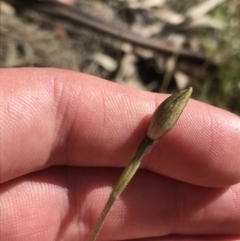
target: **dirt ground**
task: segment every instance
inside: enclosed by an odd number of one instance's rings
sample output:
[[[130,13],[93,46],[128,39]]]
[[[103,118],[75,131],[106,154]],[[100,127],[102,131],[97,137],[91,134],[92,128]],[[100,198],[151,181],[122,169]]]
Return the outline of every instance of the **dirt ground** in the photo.
[[[168,1],[159,0],[145,1],[141,0],[131,1],[126,0],[118,1],[111,1],[93,0],[89,1],[79,0],[71,7],[78,11],[77,16],[85,16],[87,24],[65,17],[60,14],[46,13],[37,5],[31,3],[38,2],[47,6],[49,10],[55,9],[49,0],[36,1],[22,1],[6,0],[1,2],[1,22],[0,67],[19,67],[23,66],[52,67],[67,69],[84,72],[126,85],[150,91],[161,92],[173,92],[191,85],[195,90],[194,98],[198,98],[204,89],[210,91],[217,86],[213,83],[216,79],[215,74],[218,69],[218,59],[213,59],[208,53],[204,53],[200,38],[196,37],[196,29],[208,34],[221,32],[221,23],[212,19],[212,26],[197,27],[192,25],[191,14],[199,14],[200,8],[194,11],[199,1],[191,1],[187,0],[181,1],[172,0]],[[130,41],[125,41],[124,36],[129,32],[136,34],[141,38],[158,40],[157,44],[167,46],[169,52],[149,47],[144,47]],[[119,32],[119,36],[114,36],[101,30],[88,26],[91,21],[109,25]],[[190,57],[183,56],[185,49]],[[199,54],[201,61],[194,61]]]

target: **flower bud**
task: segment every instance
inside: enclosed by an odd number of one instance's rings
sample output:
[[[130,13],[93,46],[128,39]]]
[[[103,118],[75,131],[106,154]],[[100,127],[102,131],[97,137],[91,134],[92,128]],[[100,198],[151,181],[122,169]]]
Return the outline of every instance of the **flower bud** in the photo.
[[[162,102],[154,112],[149,124],[147,132],[147,137],[152,140],[156,140],[168,132],[173,128],[191,96],[192,92],[192,87],[190,87],[186,89],[178,92],[178,93],[172,95]]]

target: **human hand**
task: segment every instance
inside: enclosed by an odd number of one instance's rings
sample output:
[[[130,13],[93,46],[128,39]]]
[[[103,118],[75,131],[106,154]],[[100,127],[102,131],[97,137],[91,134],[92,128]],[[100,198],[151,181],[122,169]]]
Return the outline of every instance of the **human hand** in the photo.
[[[0,175],[1,182],[0,211],[0,233],[1,241],[10,240],[87,240],[94,225],[111,191],[124,167],[128,164],[145,135],[149,119],[156,107],[167,96],[131,89],[90,76],[64,70],[23,68],[21,69],[1,69],[0,74]],[[106,240],[150,240],[240,240],[240,157],[239,153],[240,133],[240,118],[228,112],[196,101],[191,99],[173,130],[157,142],[144,158],[142,166],[124,192],[116,202],[109,214],[99,235],[99,239]]]
[[[75,2],[75,0],[57,0],[60,2],[67,4],[74,4]]]

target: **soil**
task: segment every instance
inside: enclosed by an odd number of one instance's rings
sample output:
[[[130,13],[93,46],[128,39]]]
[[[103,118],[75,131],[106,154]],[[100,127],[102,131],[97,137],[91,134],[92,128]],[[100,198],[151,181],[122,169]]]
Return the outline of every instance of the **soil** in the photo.
[[[17,0],[6,0],[2,2],[7,6],[4,11],[1,7],[1,37],[0,54],[1,56],[0,67],[20,67],[25,66],[48,67],[53,67],[84,72],[123,84],[151,91],[174,92],[189,85],[196,86],[200,85],[204,78],[209,75],[209,70],[206,65],[201,67],[199,72],[199,65],[195,66],[190,61],[184,62],[178,61],[178,53],[167,57],[157,52],[150,49],[145,49],[125,42],[89,28],[85,26],[74,23],[63,18],[56,17],[33,9],[24,7],[24,0],[16,7]],[[110,1],[93,0],[89,1],[79,0],[75,2],[75,7],[93,16],[106,21],[116,26],[124,32],[126,29],[138,27],[138,32],[147,34],[159,39],[169,41],[181,41],[181,37],[186,39],[186,34],[178,33],[179,29],[171,25],[157,21],[150,16],[148,7],[139,9],[129,8],[124,2],[118,1]],[[189,7],[189,1],[176,1],[172,0],[167,2],[163,6],[180,13],[186,11]],[[158,33],[154,27],[158,27],[163,30]],[[180,72],[181,76],[174,74]],[[201,52],[199,46],[197,51]]]

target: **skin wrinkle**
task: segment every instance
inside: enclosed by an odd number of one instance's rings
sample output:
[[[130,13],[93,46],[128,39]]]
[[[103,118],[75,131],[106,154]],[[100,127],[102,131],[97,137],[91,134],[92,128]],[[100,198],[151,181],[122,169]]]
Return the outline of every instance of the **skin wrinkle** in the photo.
[[[205,222],[202,223],[203,229],[206,229],[205,234],[210,234],[214,233],[216,234],[220,233],[225,234],[238,234],[239,232],[235,230],[239,230],[238,225],[239,227],[239,223],[237,220],[235,221],[231,218],[230,214],[227,221],[225,219],[226,213],[228,209],[227,206],[228,205],[232,207],[234,211],[235,207],[234,205],[233,207],[231,201],[228,201],[227,205],[226,204],[226,198],[229,194],[229,188],[216,188],[212,190],[214,191],[219,191],[219,198],[215,199],[207,205],[202,207],[203,213],[203,222],[205,217],[205,221]],[[216,213],[212,213],[211,210],[214,205],[216,207],[218,211]],[[227,232],[226,225],[227,223],[229,227],[228,231]],[[198,216],[198,212],[197,215],[197,220],[199,223]],[[208,221],[207,223],[206,221],[207,219]]]
[[[176,231],[173,230],[177,230],[179,226],[177,223],[179,222],[181,216],[180,213],[181,213],[179,207],[180,207],[179,202],[178,200],[180,196],[179,195],[179,186],[176,179],[175,181],[173,178],[171,185],[171,188],[168,188],[173,190],[173,192],[171,192],[171,196],[173,201],[170,203],[173,203],[171,211],[172,218],[171,221],[171,228],[169,228],[169,232],[166,234],[164,235],[170,235]]]
[[[56,111],[56,100],[53,95],[55,82],[54,77],[49,76],[47,73],[44,73],[46,76],[47,81],[43,81],[37,76],[38,79],[41,84],[39,90],[37,85],[36,87],[36,92],[37,96],[39,96],[38,92],[45,93],[39,95],[41,96],[36,98],[41,98],[41,100],[35,98],[35,95],[32,96],[33,100],[32,102],[31,102],[34,107],[31,109],[35,109],[37,111],[37,115],[40,115],[35,118],[39,121],[37,125],[33,131],[39,129],[36,127],[42,126],[42,128],[46,126],[46,132],[47,134],[43,136],[48,136],[48,138],[47,142],[51,143],[49,146],[49,151],[45,153],[46,157],[44,159],[42,156],[42,160],[47,160],[49,157],[51,153],[52,147],[56,138],[56,132],[51,130],[55,130],[55,126],[56,126],[54,119]],[[42,114],[43,113],[49,113],[47,119],[43,119],[41,115]],[[44,106],[45,111],[40,111],[43,107],[41,106]],[[46,82],[48,82],[48,88],[46,88]],[[43,164],[44,166],[48,164],[47,163]],[[39,105],[37,108],[35,106]],[[36,141],[38,141],[37,138]],[[50,105],[48,104],[51,103]]]
[[[107,127],[107,117],[108,113],[106,112],[108,112],[107,107],[106,100],[103,94],[101,94],[101,99],[103,108],[102,109],[102,117],[101,124],[101,128],[105,130]],[[98,134],[97,139],[101,140],[101,135],[100,137]],[[103,134],[104,138],[106,135]]]
[[[8,102],[6,100],[5,102],[1,101],[0,100],[0,104],[3,103],[0,110],[1,110],[0,117],[0,153],[0,159],[3,160],[5,159],[2,157],[6,157],[6,160],[8,157],[6,156],[10,153],[7,150],[7,148],[4,148],[3,141],[8,144],[9,142],[7,138],[3,138],[4,135],[5,137],[7,133],[11,135],[12,130],[13,131],[11,127],[8,131],[6,125],[3,124],[7,123],[6,124],[8,123],[4,121],[4,116],[10,116],[10,106]],[[5,170],[1,167],[2,165],[2,163],[0,163],[0,182],[2,183],[3,170]],[[9,162],[11,162],[12,163],[14,161],[9,160]],[[5,105],[6,107],[3,106]],[[1,91],[1,87],[0,89]],[[1,97],[3,97],[2,95]],[[4,113],[5,111],[5,115]],[[9,171],[10,173],[10,170]]]
[[[131,139],[132,135],[134,135],[136,128],[138,128],[140,122],[141,123],[140,119],[139,122],[136,122],[135,117],[137,115],[134,111],[136,107],[136,103],[132,104],[129,97],[126,93],[122,93],[122,95],[119,95],[116,100],[113,95],[112,100],[114,103],[114,107],[120,111],[116,114],[115,118],[112,118],[112,123],[116,123],[117,128],[121,131],[125,125],[124,130],[128,133],[125,140],[123,140],[116,146],[116,150],[120,150],[121,149],[126,145],[126,141],[127,139],[127,144],[130,147],[134,147],[132,148],[128,148],[132,150],[132,154],[131,152],[125,159],[123,158],[124,163],[126,160],[126,165],[128,164],[132,157],[135,153],[137,147],[134,142],[129,142],[128,140]],[[115,133],[115,129],[113,129],[113,134],[111,138],[112,139],[116,138],[116,136],[119,136],[119,133]],[[133,120],[132,123],[135,123],[129,125],[129,120]],[[112,155],[112,159],[114,160],[116,156]],[[122,110],[121,106],[126,106]],[[130,108],[131,112],[128,112]]]
[[[204,126],[208,126],[209,132],[209,142],[208,146],[207,151],[206,153],[210,153],[213,155],[211,156],[220,157],[221,157],[221,153],[219,150],[219,152],[214,151],[214,149],[218,149],[220,150],[220,148],[216,148],[217,144],[218,146],[219,144],[219,140],[218,142],[215,141],[217,135],[218,137],[222,136],[222,131],[218,131],[218,133],[215,133],[217,132],[213,129],[219,129],[219,120],[217,119],[216,119],[213,124],[213,120],[211,118],[206,118],[205,116],[205,120],[207,119],[208,121],[207,120],[208,125],[205,124]],[[225,161],[219,162],[217,157],[214,161],[212,161],[213,169],[214,172],[218,172],[224,169],[223,166],[227,165],[227,162]],[[220,145],[221,146],[224,148],[224,145]],[[224,135],[222,139],[225,139]],[[207,117],[210,115],[206,115]],[[226,151],[228,150],[223,150]],[[216,128],[217,126],[218,128]],[[207,159],[207,156],[206,157]]]
[[[58,90],[60,85],[61,89],[58,92],[62,93],[58,96],[61,97],[60,101],[57,106],[62,105],[60,110],[60,108],[58,108],[58,112],[57,117],[58,118],[63,116],[60,127],[58,129],[57,139],[57,143],[55,148],[59,149],[59,145],[63,147],[65,146],[64,150],[67,152],[63,155],[65,156],[61,158],[61,163],[64,165],[68,164],[66,163],[71,163],[71,159],[72,154],[77,147],[78,149],[78,146],[76,146],[77,140],[77,133],[83,131],[78,128],[78,124],[76,121],[80,119],[81,114],[85,114],[83,113],[85,112],[80,109],[77,111],[75,111],[75,101],[79,98],[77,97],[82,95],[83,88],[79,87],[79,84],[81,87],[81,82],[79,82],[78,87],[77,89],[73,88],[75,89],[69,88],[66,84],[62,86],[63,82],[56,79],[56,84]],[[66,98],[68,95],[68,93],[71,93],[70,98]],[[69,113],[75,113],[75,116],[71,114]],[[63,134],[62,130],[66,130]],[[59,159],[55,159],[57,160],[59,165]],[[54,148],[53,150],[53,154],[55,152]],[[69,116],[72,116],[70,120]],[[54,160],[54,158],[50,159]],[[53,164],[55,163],[50,162]]]
[[[130,101],[128,101],[129,97],[127,95],[125,99],[125,92],[121,93],[121,95],[117,92],[116,94],[112,95],[103,95],[105,99],[105,103],[115,103],[109,108],[106,107],[109,117],[115,108],[120,111],[115,113],[114,118],[111,118],[109,122],[108,120],[109,125],[108,126],[108,131],[106,128],[106,131],[110,132],[106,141],[109,140],[111,144],[112,142],[116,142],[116,136],[120,136],[122,134],[117,132],[123,131],[122,130],[122,126],[126,125],[125,132],[128,128],[129,129],[129,133],[127,138],[131,138],[134,132],[134,130],[138,124],[132,124],[131,126],[128,124],[129,120],[129,116],[133,116],[133,112],[129,113],[126,109],[132,109],[136,108],[136,104],[135,103],[132,107]],[[119,151],[117,150],[122,149],[125,144],[126,140],[123,140],[123,144],[118,144],[118,146],[116,146],[114,150],[109,149],[109,153],[108,155],[110,160],[114,160],[115,156],[114,151]],[[125,157],[121,159],[127,163],[130,159]],[[132,145],[136,146],[134,142],[131,143],[128,143],[128,145]],[[122,106],[126,106],[126,108],[122,109],[120,107]],[[102,135],[105,136],[103,130]],[[113,131],[110,130],[114,127]],[[104,140],[105,137],[101,138]],[[126,121],[126,124],[123,123]],[[136,149],[135,147],[133,150]],[[135,119],[134,122],[136,122]]]
[[[224,142],[220,141],[226,139],[228,138],[224,135],[223,136],[223,131],[219,128],[221,128],[221,122],[217,117],[213,123],[213,119],[209,118],[209,122],[210,138],[209,137],[210,141],[208,152],[208,153],[212,153],[212,155],[216,157],[220,157],[222,156],[220,150],[222,151],[224,150],[221,148],[216,148],[216,146],[222,146],[224,149]],[[215,161],[213,162],[214,170],[219,171],[223,169],[227,165],[227,161],[218,162],[218,158],[215,158]],[[231,148],[228,148],[223,151],[227,152]],[[215,140],[217,139],[217,135],[218,136],[218,140],[220,139],[221,140],[217,142]],[[218,149],[219,151],[217,152],[214,150]],[[219,137],[223,137],[221,138],[219,138]],[[217,129],[217,133],[216,131]]]
[[[104,136],[104,141],[107,141],[111,143],[119,134],[120,127],[118,126],[122,125],[122,122],[119,122],[119,119],[121,119],[121,117],[125,115],[124,111],[122,111],[120,107],[124,102],[124,98],[117,93],[115,98],[113,95],[108,96],[104,95],[104,93],[101,93],[102,99],[103,104],[104,102],[104,113],[103,124],[101,124],[105,127],[102,129],[107,131],[105,135],[105,131],[104,131],[102,135]],[[107,117],[109,115],[111,115],[111,113],[114,108],[119,109],[119,112],[115,114],[114,118],[111,118],[110,121],[108,119],[108,125],[106,125]],[[108,136],[106,140],[105,138],[108,131],[108,128],[110,128],[109,130],[110,134],[108,134],[109,138]],[[115,128],[113,127],[116,126]]]
[[[206,129],[209,130],[205,133],[204,138],[204,146],[200,145],[199,146],[198,150],[200,156],[200,153],[204,153],[203,158],[204,159],[206,160],[209,159],[209,155],[213,156],[214,153],[212,151],[214,146],[213,145],[214,141],[213,136],[213,124],[211,119],[207,113],[202,120],[202,125],[201,127]],[[212,171],[218,170],[220,168],[218,167],[216,165]],[[205,170],[205,163],[203,163],[203,167]],[[218,164],[216,162],[216,161],[214,163]],[[204,172],[203,170],[202,173]]]
[[[219,199],[205,207],[203,208],[206,210],[206,214],[205,218],[211,217],[211,219],[209,220],[210,224],[208,224],[210,231],[209,229],[208,233],[214,232],[217,233],[221,232],[223,234],[239,234],[240,226],[240,224],[238,220],[234,215],[235,214],[229,215],[228,220],[225,220],[226,214],[227,211],[228,213],[228,207],[226,206],[232,207],[232,210],[234,210],[238,213],[239,213],[237,210],[235,205],[233,205],[232,198],[229,199],[228,197],[231,196],[231,189],[230,191],[228,186],[228,188],[222,188],[222,190],[225,190],[222,194]],[[210,211],[212,206],[214,206],[214,205],[218,207],[218,212],[216,212],[214,216]],[[217,222],[218,226],[214,225],[215,222]],[[226,230],[226,226],[229,226],[228,230]],[[212,220],[214,221],[212,223],[211,220]]]
[[[210,135],[210,131],[206,131],[205,133],[204,140],[204,148],[201,152],[201,148],[202,146],[200,142],[200,148],[197,146],[199,148],[195,148],[194,151],[196,152],[196,150],[199,151],[199,156],[202,152],[204,154],[205,158],[205,160],[210,160],[215,165],[222,165],[227,162],[223,161],[219,161],[219,159],[215,157],[219,156],[217,155],[216,154],[216,150],[220,149],[215,147],[217,146],[215,145],[219,145],[219,140],[218,142],[214,142],[215,148],[215,152],[209,152],[208,149],[209,145],[206,145],[206,143],[210,142],[206,140],[210,140],[210,137],[208,137],[213,135]],[[203,127],[204,128],[208,130],[209,122],[210,121],[204,121],[202,125]],[[202,162],[203,165],[207,165],[207,161],[206,162]],[[222,159],[222,155],[220,155],[219,158]],[[193,149],[194,148],[190,148],[189,150],[191,153],[191,149]],[[216,169],[214,168],[211,170],[213,171]],[[210,157],[213,156],[214,156],[214,159]],[[204,166],[202,167],[206,168]],[[196,153],[194,154],[196,155]],[[194,164],[193,162],[192,164]],[[200,126],[201,128],[201,125]],[[213,129],[212,130],[213,132]],[[212,147],[213,149],[213,146]],[[205,151],[206,150],[208,151]],[[204,161],[204,158],[203,159]]]
[[[239,210],[237,210],[237,208],[239,205],[240,195],[237,194],[233,188],[234,187],[231,187],[230,185],[229,190],[232,195],[231,196],[235,197],[230,199],[233,201],[233,205],[236,207],[236,211],[238,211],[240,212],[240,208],[239,206]]]
[[[21,143],[25,144],[26,142],[31,143],[29,134],[28,133],[29,130],[34,129],[33,126],[34,126],[34,122],[29,122],[30,116],[35,116],[33,115],[32,114],[32,110],[30,114],[29,112],[29,108],[25,105],[26,101],[25,100],[29,101],[30,107],[31,109],[33,98],[32,99],[30,95],[25,96],[23,90],[18,91],[16,90],[14,95],[13,96],[11,91],[11,94],[8,99],[8,97],[7,92],[5,99],[9,106],[10,113],[12,113],[12,115],[10,115],[10,120],[13,120],[13,125],[12,123],[8,123],[10,127],[14,126],[16,128],[15,133],[15,140],[17,140]],[[31,163],[24,163],[24,166],[22,166],[22,169],[31,169]],[[11,167],[17,164],[15,163],[13,158],[11,164],[9,164],[9,170],[11,173]],[[21,155],[22,151],[21,148],[16,148],[15,151],[19,154],[15,156]],[[8,134],[6,137],[9,137],[9,141],[12,142],[13,136]],[[25,134],[19,137],[19,133],[23,132],[24,130],[26,134],[25,136]],[[5,144],[6,147],[7,146],[8,140],[7,141],[4,136]],[[25,156],[28,156],[30,152],[29,151],[25,153]],[[23,119],[22,117],[22,113],[26,112],[24,113],[26,113],[24,117]],[[36,111],[33,113],[36,114]],[[33,92],[36,93],[36,91]],[[8,127],[5,128],[8,129]],[[10,158],[9,161],[11,160]]]
[[[193,224],[195,219],[196,219],[196,215],[200,220],[199,215],[203,218],[202,222],[204,223],[204,217],[206,212],[206,207],[208,206],[201,205],[196,212],[197,213],[190,213],[190,212],[185,214],[185,218],[184,216],[182,216],[182,220],[179,222],[181,225],[179,231],[182,230],[184,230],[183,233],[190,234],[194,233],[194,229],[196,229],[197,224],[189,225],[189,222],[190,224],[192,220]],[[185,202],[185,209],[189,208],[189,206],[193,206],[195,205],[194,200],[191,199],[188,201],[187,195],[189,195],[189,192],[186,196],[186,201],[187,199],[188,203]],[[189,202],[191,200],[192,202],[193,203],[189,203]]]
[[[50,90],[51,96],[49,102],[52,107],[52,111],[53,121],[52,119],[53,125],[53,136],[52,141],[51,150],[49,150],[49,158],[46,159],[47,163],[45,164],[49,167],[58,163],[55,162],[60,160],[56,159],[54,162],[52,158],[51,160],[51,156],[54,155],[56,148],[58,149],[65,144],[64,140],[65,138],[62,139],[62,130],[65,129],[63,126],[66,114],[61,114],[60,107],[61,105],[61,109],[63,105],[62,102],[63,98],[63,93],[64,89],[62,84],[61,82],[57,80],[56,76],[47,76],[47,80],[51,79],[50,80],[51,84],[50,86]],[[45,82],[42,83],[45,84]],[[63,142],[63,143],[60,142],[64,141]]]
[[[54,126],[54,140],[52,145],[51,154],[54,152],[58,145],[58,144],[61,145],[61,130],[63,129],[63,125],[64,117],[67,115],[63,115],[60,111],[62,104],[63,94],[64,86],[63,88],[63,83],[58,81],[54,78],[53,91],[52,90],[53,95],[54,113],[54,121],[55,119]]]
[[[105,122],[107,117],[106,116],[106,105],[105,101],[106,97],[104,95],[101,90],[99,90],[95,90],[87,94],[87,99],[86,105],[82,106],[83,110],[82,109],[83,112],[88,111],[88,115],[87,119],[86,124],[89,127],[86,127],[86,136],[87,138],[91,138],[91,136],[94,136],[94,141],[93,143],[89,143],[89,149],[91,152],[91,149],[95,147],[99,149],[103,144],[103,142],[105,142],[106,135],[104,134],[106,127],[107,126],[103,123]],[[89,112],[88,108],[89,102],[91,106],[92,105],[96,106],[96,110]],[[98,126],[98,128],[94,127],[96,122]],[[85,131],[84,129],[84,125],[81,131]],[[104,104],[103,108],[100,103]],[[99,109],[99,105],[101,106]]]
[[[173,219],[174,221],[172,232],[169,234],[174,233],[174,230],[181,230],[181,226],[185,225],[184,224],[184,219],[182,218],[183,216],[184,211],[181,211],[181,208],[184,207],[185,207],[185,201],[184,199],[184,204],[181,202],[183,201],[182,194],[180,191],[179,187],[179,183],[178,181],[173,179],[173,183],[174,189],[173,193],[174,199],[174,204],[175,202],[174,209],[174,216],[175,218]]]
[[[207,124],[209,131],[209,135],[208,142],[209,140],[208,148],[206,148],[208,153],[214,153],[211,151],[215,148],[212,147],[214,147],[213,142],[214,144],[214,134],[213,136],[214,130],[213,131],[214,125],[214,123],[213,123],[211,118],[210,118],[208,114],[206,117],[205,115],[205,120],[207,119],[208,126]],[[205,123],[204,127],[206,125]]]
[[[215,137],[213,129],[214,123],[213,125],[211,120],[210,122],[211,123],[210,126],[210,133],[211,139],[210,137],[211,143],[209,145],[209,153],[215,154],[216,157],[221,155],[221,154],[219,151],[217,154],[216,150],[214,153],[214,146],[218,145],[219,144],[214,141],[215,140],[214,135]],[[226,162],[222,161],[224,162],[218,162],[217,157],[214,162],[211,163],[213,163],[214,171],[216,171],[217,172],[222,170],[224,165]]]
[[[114,140],[115,136],[115,131],[113,127],[109,128],[109,125],[110,127],[112,123],[117,123],[117,120],[113,119],[112,118],[109,122],[108,119],[109,111],[111,115],[111,106],[111,105],[114,101],[114,99],[107,96],[105,96],[103,92],[98,93],[101,95],[99,99],[101,99],[102,106],[102,110],[98,110],[102,112],[101,120],[98,120],[99,124],[100,127],[102,132],[100,132],[96,133],[96,141],[100,143],[104,143],[106,149],[109,149],[111,152],[111,142]],[[112,133],[114,134],[112,135],[107,135],[108,131]],[[110,145],[110,149],[109,147]]]
[[[178,224],[174,230],[176,231],[171,234],[175,234],[178,233],[177,230],[184,230],[189,226],[188,221],[189,223],[189,217],[190,219],[193,214],[193,210],[191,208],[188,211],[189,207],[194,206],[194,204],[188,202],[192,199],[189,200],[189,195],[190,195],[188,191],[189,187],[187,186],[188,184],[183,188],[180,188],[180,182],[176,181],[178,180],[173,180],[177,183],[176,184],[174,191],[176,200],[176,206],[177,210],[178,218],[176,221]]]
[[[181,183],[183,184],[181,187],[180,192],[175,193],[178,195],[177,199],[178,203],[177,205],[179,209],[180,210],[179,215],[178,225],[175,230],[176,231],[171,234],[193,234],[198,231],[197,230],[196,228],[198,225],[197,221],[195,224],[195,220],[200,220],[200,219],[199,215],[203,217],[206,216],[202,213],[206,213],[208,209],[208,205],[211,205],[211,202],[214,202],[216,197],[220,194],[221,194],[221,189],[218,190],[209,188],[197,187],[199,193],[195,193],[197,197],[193,198],[192,199],[190,192],[194,185],[192,185]],[[205,192],[206,196],[205,198],[200,194]],[[205,224],[207,219],[206,218],[201,221]],[[216,194],[216,196],[211,194],[211,192]],[[200,199],[199,201],[198,198],[198,194],[200,193],[199,197]],[[202,232],[198,233],[202,235]],[[194,192],[193,195],[194,197]],[[205,209],[206,206],[206,211]],[[207,214],[206,217],[208,216]]]
[[[76,127],[78,126],[77,119],[78,119],[77,116],[79,116],[79,112],[75,112],[76,117],[69,121],[68,118],[65,119],[67,124],[67,130],[64,144],[66,147],[66,152],[64,156],[63,163],[63,165],[71,165],[71,160],[72,154],[77,147],[78,149],[77,133],[79,132],[79,128]],[[67,107],[71,106],[71,102],[72,101],[68,100],[66,105],[65,114],[65,116],[69,116],[66,114],[67,112],[68,111],[72,109]],[[69,124],[70,122],[70,126]]]
[[[75,175],[72,175],[72,173],[70,171],[71,168],[67,168],[66,175],[67,180],[66,181],[67,190],[69,190],[68,193],[69,211],[65,218],[66,221],[63,224],[65,225],[61,225],[61,233],[64,233],[64,230],[68,230],[69,229],[69,225],[67,225],[68,222],[71,226],[72,221],[69,222],[70,217],[73,216],[72,220],[75,219],[77,220],[76,224],[87,224],[87,222],[82,221],[84,217],[83,217],[81,209],[81,205],[79,205],[79,197],[78,199],[79,194],[76,180],[75,179]],[[86,197],[87,196],[85,190],[86,189],[81,189],[81,195],[82,197]],[[79,228],[78,232],[80,232],[77,235],[79,237],[83,236]],[[71,209],[70,207],[75,207],[75,210]]]
[[[99,150],[99,153],[102,146],[102,145],[106,143],[106,135],[104,134],[106,127],[104,123],[106,118],[105,113],[106,115],[106,107],[105,105],[102,109],[98,108],[100,103],[105,103],[104,99],[106,98],[102,95],[101,91],[94,91],[92,92],[87,94],[86,103],[84,106],[81,106],[82,110],[82,113],[88,111],[88,114],[87,121],[82,122],[84,123],[79,131],[79,133],[84,131],[88,146],[86,151],[85,149],[85,153],[86,157],[87,155],[88,150],[90,152],[94,149]],[[95,111],[90,112],[89,113],[88,108],[89,103],[91,105],[96,105],[96,110],[97,108],[96,114]],[[95,128],[95,122],[99,123],[98,124],[98,128]],[[88,125],[88,127],[84,126]],[[78,120],[80,119],[79,117]],[[93,141],[90,140],[95,140]]]
[[[182,235],[181,237],[174,235],[170,235],[172,236],[164,237],[158,237],[143,239],[134,239],[134,241],[214,241],[212,240],[217,241],[239,241],[239,238],[235,236],[231,235],[226,235],[228,236],[224,237],[217,235],[212,235],[214,236],[208,235],[203,235],[199,237],[200,236],[192,235]],[[125,240],[123,241],[133,241],[129,239]],[[122,241],[120,240],[115,240],[118,241]]]

